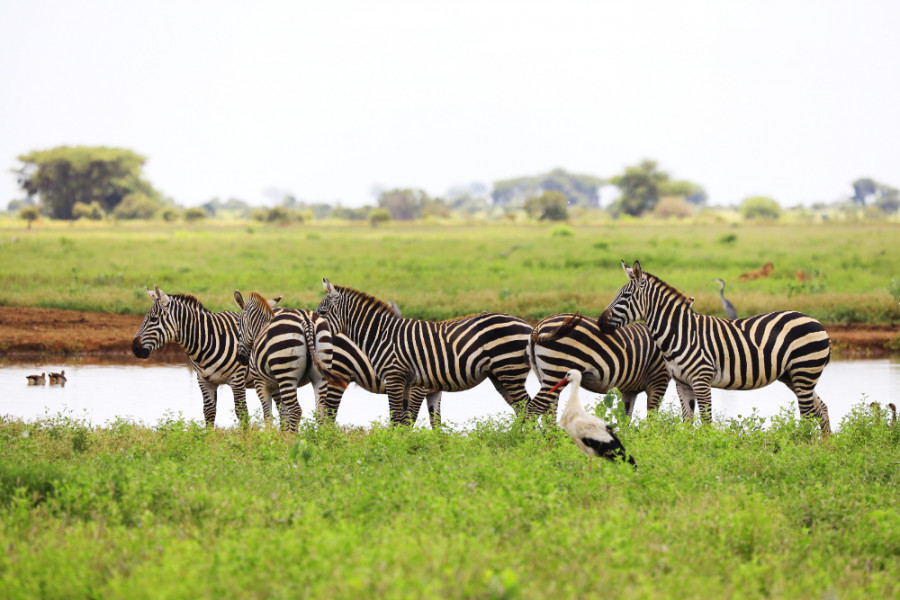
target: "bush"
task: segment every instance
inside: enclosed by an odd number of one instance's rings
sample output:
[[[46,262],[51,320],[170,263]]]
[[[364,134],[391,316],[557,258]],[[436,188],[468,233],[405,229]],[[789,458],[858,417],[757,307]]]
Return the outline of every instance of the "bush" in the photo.
[[[207,213],[204,209],[195,207],[185,210],[183,215],[186,222],[193,222],[202,220],[207,217]]]
[[[741,204],[739,209],[742,215],[746,219],[754,219],[777,220],[780,216],[781,209],[779,204],[772,198],[761,196],[746,198]]]
[[[369,220],[372,226],[375,227],[380,224],[389,222],[392,218],[390,213],[387,209],[383,208],[375,208],[369,215]]]
[[[158,201],[146,195],[139,193],[134,193],[126,196],[116,207],[112,212],[114,218],[123,220],[140,219],[151,219],[159,209],[160,205]]]
[[[98,202],[94,201],[89,204],[82,202],[76,202],[73,206],[73,217],[76,219],[100,220],[104,218],[105,214],[102,208]]]

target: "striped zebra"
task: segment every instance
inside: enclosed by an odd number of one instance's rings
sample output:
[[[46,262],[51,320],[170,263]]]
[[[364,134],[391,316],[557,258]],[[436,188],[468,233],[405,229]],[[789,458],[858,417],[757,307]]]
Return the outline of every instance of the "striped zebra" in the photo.
[[[829,337],[819,322],[798,312],[782,311],[733,320],[694,313],[690,307],[690,300],[662,280],[642,270],[638,260],[628,269],[623,260],[622,265],[629,280],[597,320],[603,332],[610,332],[634,320],[643,319],[661,350],[673,375],[685,415],[692,419],[695,400],[705,423],[711,420],[711,387],[727,389],[758,389],[778,380],[788,386],[797,397],[801,417],[816,416],[824,437],[831,433],[827,407],[814,390],[824,367],[829,363],[831,351]]]
[[[621,391],[627,414],[631,417],[638,392],[647,392],[647,412],[658,409],[671,378],[661,352],[654,342],[646,326],[636,323],[627,325],[610,334],[604,334],[593,320],[585,319],[579,314],[564,313],[546,317],[534,327],[528,351],[530,362],[541,384],[541,389],[527,406],[527,415],[533,416],[545,413],[548,409],[555,415],[559,394],[551,391],[556,383],[566,378],[568,372],[573,369],[581,373],[581,387],[602,394],[616,387]]]
[[[237,361],[249,367],[249,375],[263,404],[264,417],[270,418],[273,398],[278,407],[283,429],[297,431],[302,413],[297,397],[297,388],[312,382],[318,408],[322,406],[318,399],[324,397],[327,381],[335,379],[331,372],[333,353],[332,337],[327,320],[308,310],[274,309],[280,298],[269,301],[253,291],[246,302],[239,291],[234,291],[234,299],[242,310],[239,317]]]
[[[351,288],[335,286],[323,278],[326,296],[315,311],[327,318],[334,333],[347,335],[369,358],[389,397],[390,414],[392,423],[408,423],[412,414],[411,392],[416,386],[436,391],[460,391],[472,388],[487,378],[517,414],[523,411],[530,399],[524,387],[529,370],[526,355],[531,329],[525,321],[505,314],[486,313],[437,322],[400,318],[385,302]]]
[[[215,313],[208,311],[195,296],[183,294],[167,294],[154,285],[154,291],[146,290],[153,302],[133,340],[132,349],[135,356],[142,359],[148,358],[151,353],[172,340],[186,352],[190,363],[196,372],[203,399],[203,412],[207,426],[212,427],[215,422],[218,386],[224,384],[230,385],[233,393],[237,418],[242,424],[249,421],[245,392],[250,385],[247,367],[237,362],[238,338],[238,313],[231,311]]]

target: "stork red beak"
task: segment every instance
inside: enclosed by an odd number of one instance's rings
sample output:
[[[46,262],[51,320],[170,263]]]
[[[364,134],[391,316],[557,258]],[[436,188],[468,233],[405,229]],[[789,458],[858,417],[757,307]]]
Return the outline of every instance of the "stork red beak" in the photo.
[[[549,393],[554,393],[559,389],[565,386],[568,382],[565,378],[556,384],[551,388]]]

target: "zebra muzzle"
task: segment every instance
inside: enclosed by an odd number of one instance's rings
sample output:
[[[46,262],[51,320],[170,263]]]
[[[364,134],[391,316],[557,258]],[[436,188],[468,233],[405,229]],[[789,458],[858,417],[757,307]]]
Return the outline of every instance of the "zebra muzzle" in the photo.
[[[245,366],[249,364],[249,355],[244,346],[242,344],[238,347],[236,359],[240,365]]]
[[[597,320],[597,324],[603,334],[610,334],[614,332],[617,328],[615,325],[610,323],[608,311],[604,311]]]
[[[133,339],[132,346],[132,350],[134,354],[137,358],[144,359],[148,358],[152,351],[148,348],[143,346],[141,337],[138,336]]]

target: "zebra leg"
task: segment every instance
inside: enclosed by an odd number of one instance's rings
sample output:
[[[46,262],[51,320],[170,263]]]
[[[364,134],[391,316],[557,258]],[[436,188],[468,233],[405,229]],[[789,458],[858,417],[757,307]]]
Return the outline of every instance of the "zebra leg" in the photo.
[[[542,383],[541,388],[530,403],[529,417],[547,415],[548,419],[551,418],[555,420],[557,410],[558,396],[550,393],[553,383]]]
[[[299,427],[299,422],[302,416],[302,410],[297,397],[297,391],[296,382],[292,380],[280,382],[279,389],[279,393],[283,409],[281,413],[281,420],[282,428],[285,429],[285,424],[287,421],[287,430],[291,432],[297,432]]]
[[[245,377],[241,377],[241,381],[238,383],[234,383],[230,386],[232,390],[234,398],[236,417],[243,428],[249,425],[249,414],[246,399]]]
[[[385,379],[385,388],[388,395],[389,403],[390,421],[393,425],[409,421],[406,416],[407,408],[407,397],[408,392],[407,387],[406,378],[400,375],[393,375]]]
[[[625,405],[626,415],[631,418],[637,396],[637,392],[622,392],[622,401]]]
[[[815,417],[819,424],[822,432],[823,437],[827,437],[831,434],[830,421],[827,407],[825,404],[814,390],[795,389],[792,385],[788,384],[797,397],[801,418],[806,418]]]
[[[429,415],[430,424],[433,430],[441,429],[441,403],[442,393],[439,389],[438,391],[431,392],[426,395],[426,402]]]
[[[530,399],[525,388],[525,379],[527,375],[527,370],[523,373],[517,372],[512,374],[504,375],[489,374],[488,377],[495,388],[513,409],[517,417],[522,415]]]
[[[831,433],[830,422],[827,405],[820,398],[817,393],[814,392],[813,411],[820,425],[823,437],[828,437]]]
[[[421,405],[426,395],[426,391],[424,388],[416,387],[409,390],[408,403],[408,409],[406,418],[410,425],[414,425],[419,414]]]
[[[202,378],[198,373],[197,378],[201,391],[203,399],[203,410],[205,422],[207,427],[213,428],[215,425],[217,399],[217,392],[218,384],[212,383]]]
[[[704,423],[711,423],[711,387],[706,381],[695,381],[692,386],[700,414],[701,420]]]
[[[326,382],[325,392],[320,397],[321,404],[319,406],[319,410],[321,410],[324,420],[331,423],[335,423],[337,414],[342,398],[347,386],[342,387]]]
[[[255,384],[255,389],[261,403],[264,419],[266,422],[270,422],[272,418],[272,395],[267,387],[262,382],[258,381]]]
[[[647,408],[648,414],[652,411],[657,411],[664,397],[668,384],[668,379],[663,384],[651,386],[646,390],[647,398]]]
[[[676,389],[680,400],[682,411],[682,416],[683,422],[693,422],[694,418],[694,411],[695,401],[693,388],[689,385],[683,382],[676,380]]]

